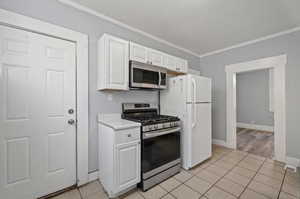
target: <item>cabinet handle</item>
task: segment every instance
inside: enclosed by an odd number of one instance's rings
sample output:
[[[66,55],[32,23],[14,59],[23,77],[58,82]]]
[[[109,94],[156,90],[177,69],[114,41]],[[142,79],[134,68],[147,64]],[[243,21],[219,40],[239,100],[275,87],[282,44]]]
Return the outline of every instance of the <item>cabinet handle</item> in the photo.
[[[131,137],[131,134],[128,134],[127,137]]]

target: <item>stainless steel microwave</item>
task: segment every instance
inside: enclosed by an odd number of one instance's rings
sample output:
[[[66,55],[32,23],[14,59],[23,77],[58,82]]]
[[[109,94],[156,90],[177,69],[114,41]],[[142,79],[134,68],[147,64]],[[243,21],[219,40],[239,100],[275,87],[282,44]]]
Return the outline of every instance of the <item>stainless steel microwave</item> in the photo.
[[[167,86],[167,70],[148,64],[138,62],[134,61],[130,61],[129,83],[129,87],[132,88],[139,88],[160,89],[165,89]]]

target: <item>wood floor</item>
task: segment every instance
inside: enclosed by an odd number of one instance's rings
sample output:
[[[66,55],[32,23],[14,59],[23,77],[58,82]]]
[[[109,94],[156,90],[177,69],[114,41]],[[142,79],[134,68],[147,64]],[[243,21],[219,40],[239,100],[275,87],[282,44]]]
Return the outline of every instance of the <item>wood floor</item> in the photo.
[[[274,133],[272,132],[259,131],[250,129],[238,128],[237,129],[237,149],[243,151],[257,155],[268,158],[272,158],[274,154]]]

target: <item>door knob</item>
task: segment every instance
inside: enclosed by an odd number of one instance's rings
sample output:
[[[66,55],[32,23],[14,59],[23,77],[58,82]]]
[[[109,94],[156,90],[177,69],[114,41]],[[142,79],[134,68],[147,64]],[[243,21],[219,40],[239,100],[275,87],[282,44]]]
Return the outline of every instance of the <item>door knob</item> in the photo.
[[[73,119],[69,119],[68,122],[68,124],[72,125],[75,124],[75,120]]]

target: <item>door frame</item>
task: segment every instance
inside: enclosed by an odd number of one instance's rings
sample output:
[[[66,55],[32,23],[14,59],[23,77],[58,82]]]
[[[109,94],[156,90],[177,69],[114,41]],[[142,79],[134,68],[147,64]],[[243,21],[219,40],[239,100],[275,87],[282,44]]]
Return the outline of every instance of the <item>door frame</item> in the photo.
[[[236,74],[238,73],[266,69],[273,69],[274,71],[274,135],[274,159],[284,162],[286,161],[286,101],[285,94],[286,96],[285,85],[285,68],[287,61],[287,57],[285,54],[277,56],[260,59],[252,61],[228,65],[225,67],[226,75],[226,116],[227,120],[226,135],[226,145],[231,148],[236,149],[237,147],[236,126],[237,128],[236,97]]]
[[[76,65],[77,69],[76,78],[76,99],[77,121],[77,128],[76,132],[77,137],[76,142],[76,166],[77,168],[76,173],[77,185],[79,186],[88,183],[89,179],[88,170],[88,125],[89,121],[88,114],[88,35],[81,33],[45,22],[29,17],[12,12],[0,8],[0,25],[6,26],[31,32],[40,34],[65,40],[73,42],[76,44]]]

